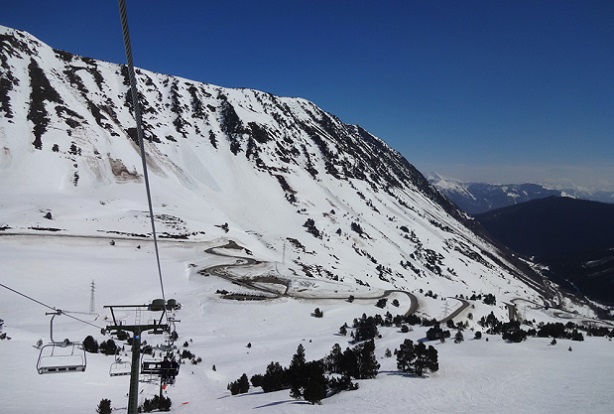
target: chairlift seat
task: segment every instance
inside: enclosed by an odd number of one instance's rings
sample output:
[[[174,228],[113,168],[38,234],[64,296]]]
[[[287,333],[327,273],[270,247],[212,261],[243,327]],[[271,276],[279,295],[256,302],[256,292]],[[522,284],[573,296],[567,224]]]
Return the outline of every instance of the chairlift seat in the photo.
[[[111,377],[120,376],[124,376],[131,375],[131,363],[126,361],[124,362],[116,362],[112,363],[109,369],[109,374]]]
[[[68,345],[64,342],[52,342],[41,347],[37,364],[37,370],[39,374],[56,373],[83,372],[86,368],[86,355],[81,343],[69,343]]]

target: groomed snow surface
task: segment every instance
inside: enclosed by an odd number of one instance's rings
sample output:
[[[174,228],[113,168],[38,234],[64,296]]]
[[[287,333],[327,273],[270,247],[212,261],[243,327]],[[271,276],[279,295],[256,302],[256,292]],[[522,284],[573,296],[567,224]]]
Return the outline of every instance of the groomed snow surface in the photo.
[[[584,343],[561,340],[550,346],[550,339],[531,339],[519,344],[508,344],[495,335],[475,341],[471,330],[464,331],[465,342],[431,343],[438,349],[440,370],[424,378],[409,377],[396,371],[396,359],[383,357],[387,348],[394,350],[407,337],[415,341],[425,337],[425,328],[419,327],[404,335],[396,328],[381,328],[382,338],[375,341],[381,369],[375,380],[361,380],[359,390],[338,394],[315,406],[290,398],[287,390],[264,394],[260,388],[251,388],[248,394],[232,396],[225,386],[241,376],[263,373],[272,360],[287,366],[299,343],[305,347],[307,360],[323,358],[337,342],[344,350],[350,338],[337,335],[340,325],[364,314],[403,313],[409,306],[409,298],[398,294],[399,309],[389,303],[384,311],[374,306],[376,299],[353,301],[280,298],[275,300],[241,302],[221,299],[215,290],[241,291],[247,290],[215,276],[203,276],[195,272],[213,264],[236,263],[236,259],[206,254],[205,249],[226,244],[226,239],[203,242],[163,241],[160,246],[166,296],[177,299],[183,306],[177,315],[178,346],[187,341],[189,350],[204,361],[198,365],[184,364],[175,384],[166,390],[173,403],[172,412],[187,413],[223,412],[234,413],[260,412],[275,413],[386,413],[403,412],[426,413],[612,413],[613,402],[614,343],[602,338],[586,337]],[[118,239],[113,247],[107,238],[42,235],[0,236],[0,282],[50,306],[69,311],[89,312],[91,282],[95,280],[95,315],[79,314],[74,315],[102,328],[110,323],[105,305],[145,304],[161,294],[151,241]],[[4,319],[4,331],[13,339],[0,341],[0,408],[1,413],[93,414],[100,400],[107,397],[119,412],[126,412],[129,377],[109,377],[109,368],[114,358],[88,353],[86,372],[39,375],[35,369],[39,351],[32,346],[40,339],[49,342],[49,309],[5,289],[0,289],[0,318]],[[54,339],[82,340],[90,334],[100,342],[107,339],[96,328],[61,316],[55,318]],[[293,286],[303,286],[316,296],[345,296],[342,285],[325,282],[311,283],[305,278],[293,280]],[[438,317],[458,306],[458,301],[419,297],[420,312]],[[344,285],[358,298],[378,293],[360,286]],[[541,311],[524,308],[527,317],[547,321],[555,320]],[[140,398],[151,398],[159,388],[155,385],[142,383]],[[260,265],[288,277],[284,263]],[[491,308],[477,302],[472,310],[476,315],[487,314]],[[144,335],[149,344],[163,341],[160,336]],[[323,319],[310,316],[317,306],[325,313]],[[134,323],[133,316],[125,314],[125,323]],[[468,320],[466,311],[456,320]]]

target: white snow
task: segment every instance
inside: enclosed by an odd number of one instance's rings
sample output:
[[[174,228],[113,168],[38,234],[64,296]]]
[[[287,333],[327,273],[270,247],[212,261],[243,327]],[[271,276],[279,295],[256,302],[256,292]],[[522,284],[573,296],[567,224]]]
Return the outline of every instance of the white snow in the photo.
[[[177,298],[183,306],[178,313],[179,347],[188,340],[190,351],[204,359],[200,365],[182,365],[176,384],[166,391],[173,402],[173,412],[195,413],[210,412],[245,412],[262,408],[268,412],[299,413],[314,410],[327,413],[404,411],[410,406],[412,412],[533,413],[611,412],[612,401],[611,382],[614,369],[613,344],[606,339],[587,337],[583,343],[561,340],[553,347],[548,339],[531,339],[519,344],[509,344],[494,336],[477,341],[467,329],[464,343],[433,343],[439,352],[440,370],[424,379],[408,377],[397,372],[395,359],[382,356],[387,347],[393,350],[407,337],[417,340],[425,336],[425,328],[417,327],[407,334],[401,334],[397,328],[381,328],[382,337],[376,343],[381,368],[377,379],[360,381],[360,390],[340,394],[325,400],[321,406],[306,405],[289,397],[287,391],[265,394],[253,387],[247,395],[231,396],[225,386],[245,372],[248,376],[264,372],[269,362],[278,361],[286,367],[299,344],[304,344],[307,359],[324,358],[335,342],[346,348],[349,338],[337,335],[338,327],[363,313],[374,314],[382,311],[374,306],[375,299],[368,301],[325,300],[284,298],[267,301],[241,302],[220,299],[214,292],[219,289],[233,290],[233,284],[217,277],[197,275],[196,270],[215,264],[234,263],[235,259],[205,254],[205,248],[224,244],[223,239],[207,242],[161,242],[165,291],[168,298]],[[113,247],[107,238],[26,235],[0,237],[0,271],[2,283],[48,305],[66,310],[88,312],[90,300],[89,282],[96,281],[96,315],[74,315],[102,327],[111,322],[103,305],[142,304],[160,296],[151,242],[117,239]],[[47,343],[49,317],[43,314],[49,310],[3,288],[0,292],[1,316],[5,322],[4,331],[13,339],[0,342],[0,365],[5,369],[0,381],[0,395],[4,413],[93,413],[100,399],[109,397],[116,408],[127,406],[128,377],[108,377],[113,358],[88,353],[88,366],[84,373],[38,375],[35,369],[38,352],[33,346],[40,337]],[[100,342],[104,339],[95,328],[61,316],[56,318],[55,337],[79,340],[91,334]],[[339,289],[334,284],[316,283],[304,286],[325,297]],[[142,399],[157,392],[157,385],[142,384]],[[432,299],[420,297],[420,305],[434,310],[444,303],[426,305]],[[316,306],[323,310],[324,318],[313,318],[310,314]],[[529,310],[534,317],[551,320],[548,315]],[[157,336],[144,337],[152,344],[161,341]],[[484,305],[476,304],[475,313],[487,311]],[[400,312],[410,304],[401,300]],[[364,293],[357,289],[354,293],[358,299]],[[396,311],[389,303],[387,310]]]

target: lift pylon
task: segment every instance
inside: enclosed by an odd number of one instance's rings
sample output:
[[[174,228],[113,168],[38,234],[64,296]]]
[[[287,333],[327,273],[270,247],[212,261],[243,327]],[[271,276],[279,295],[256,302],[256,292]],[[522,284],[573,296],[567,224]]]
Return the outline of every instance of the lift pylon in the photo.
[[[157,299],[146,305],[125,305],[103,306],[111,310],[113,324],[106,327],[106,331],[112,334],[117,334],[122,331],[128,331],[133,333],[131,352],[132,351],[130,378],[130,383],[128,409],[128,414],[137,414],[138,410],[138,388],[141,365],[140,363],[141,351],[142,333],[157,334],[167,333],[170,329],[168,324],[163,323],[164,318],[167,310],[171,311],[180,308],[176,301],[170,301],[166,302],[161,299]],[[115,311],[120,309],[125,310],[132,310],[136,312],[136,320],[135,324],[131,325],[124,324],[116,318]],[[154,319],[149,323],[140,323],[141,315],[144,312],[161,312],[160,317]]]

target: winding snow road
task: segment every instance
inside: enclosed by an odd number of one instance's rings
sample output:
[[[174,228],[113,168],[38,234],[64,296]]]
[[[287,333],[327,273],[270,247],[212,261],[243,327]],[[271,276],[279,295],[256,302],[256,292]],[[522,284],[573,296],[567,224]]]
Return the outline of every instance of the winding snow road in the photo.
[[[302,296],[298,294],[288,292],[289,283],[285,284],[286,288],[285,292],[281,293],[276,290],[257,285],[249,281],[234,277],[226,270],[232,267],[257,265],[262,262],[251,258],[220,253],[215,250],[220,248],[233,249],[243,249],[233,241],[230,241],[225,245],[213,247],[205,250],[206,253],[224,257],[235,258],[236,262],[232,264],[224,264],[211,266],[200,271],[198,273],[213,275],[227,280],[241,286],[271,295],[270,299],[281,297],[288,297],[315,300],[341,300],[340,296],[321,296],[316,298],[312,297]],[[418,301],[416,296],[408,292],[400,290],[385,290],[381,296],[365,298],[355,298],[355,300],[373,300],[387,298],[394,293],[406,294],[410,300],[410,306],[404,315],[407,316],[414,314],[418,309]],[[464,301],[463,305],[447,318],[453,318],[465,308],[470,305]]]

